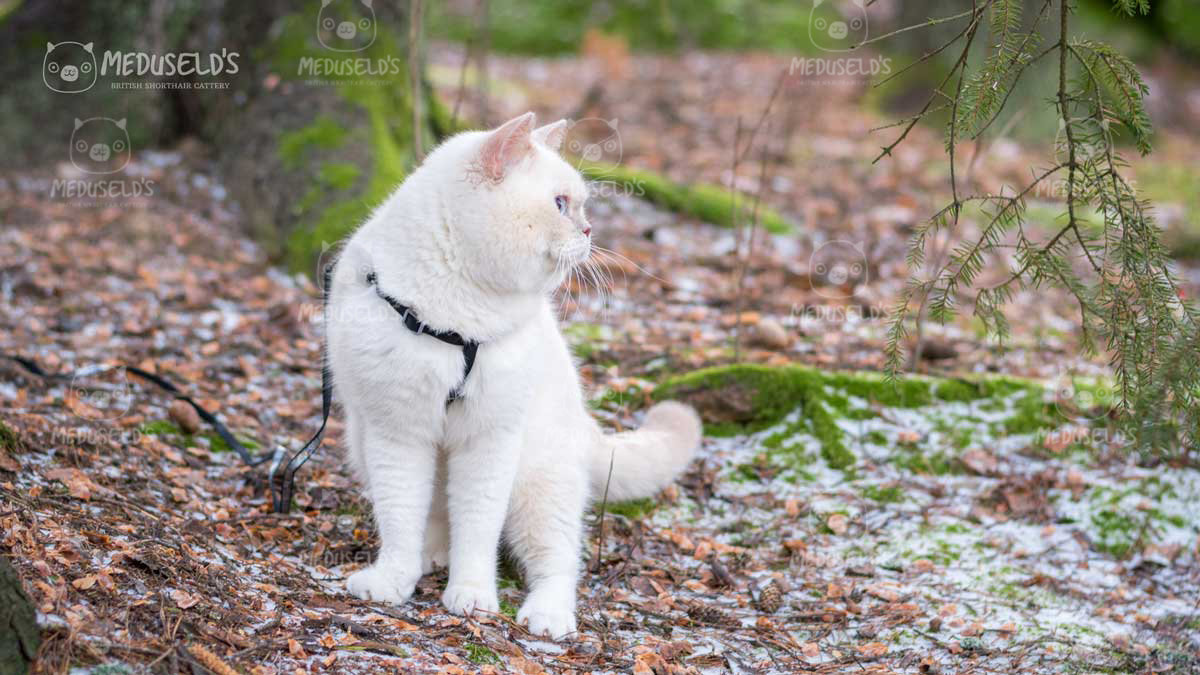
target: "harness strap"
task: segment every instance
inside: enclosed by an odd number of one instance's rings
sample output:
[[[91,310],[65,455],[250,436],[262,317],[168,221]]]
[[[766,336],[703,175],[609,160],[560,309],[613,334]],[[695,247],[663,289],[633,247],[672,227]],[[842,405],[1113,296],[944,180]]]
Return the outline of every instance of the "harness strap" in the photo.
[[[428,335],[448,344],[460,347],[463,353],[464,361],[464,373],[460,383],[448,394],[446,405],[462,397],[466,381],[472,370],[479,346],[478,342],[464,338],[461,334],[454,331],[440,331],[431,328],[420,321],[413,310],[385,292],[378,286],[376,273],[372,271],[366,275],[366,282],[375,289],[376,295],[385,301],[400,315],[406,327],[414,333]]]

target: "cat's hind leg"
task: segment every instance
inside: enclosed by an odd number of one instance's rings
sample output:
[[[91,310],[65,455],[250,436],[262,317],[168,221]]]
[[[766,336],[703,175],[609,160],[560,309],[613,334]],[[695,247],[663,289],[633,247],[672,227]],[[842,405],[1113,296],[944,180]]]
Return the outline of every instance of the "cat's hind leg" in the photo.
[[[505,531],[505,540],[523,568],[528,594],[517,615],[518,622],[525,623],[533,634],[562,639],[576,632],[575,604],[581,554],[582,518],[588,495],[587,477],[580,462],[559,459],[523,465],[514,490]]]
[[[449,525],[446,486],[447,475],[446,456],[445,451],[438,451],[437,474],[435,479],[431,506],[426,526],[422,558],[422,573],[426,574],[447,566],[449,555]]]

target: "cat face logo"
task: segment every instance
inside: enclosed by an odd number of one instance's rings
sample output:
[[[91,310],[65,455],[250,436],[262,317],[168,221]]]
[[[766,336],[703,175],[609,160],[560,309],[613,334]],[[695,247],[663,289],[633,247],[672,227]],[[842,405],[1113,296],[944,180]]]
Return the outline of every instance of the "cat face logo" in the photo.
[[[602,170],[614,168],[620,164],[623,150],[618,125],[618,119],[607,120],[592,117],[569,122],[563,146],[565,153],[577,159],[577,167],[586,164],[597,169]]]
[[[132,389],[124,366],[92,374],[77,374],[73,377],[66,395],[67,408],[80,418],[96,421],[110,421],[120,418],[130,410],[133,400]]]
[[[364,50],[374,42],[376,37],[376,17],[372,4],[373,0],[322,0],[321,8],[318,15],[317,34],[320,44],[330,50],[340,52],[355,52]]]
[[[93,174],[106,174],[118,172],[125,167],[131,156],[129,135],[126,129],[126,119],[94,118],[80,121],[77,117],[71,139],[70,154],[72,164],[82,172]]]
[[[1054,388],[1055,407],[1064,418],[1078,424],[1085,424],[1108,417],[1116,407],[1118,393],[1112,383],[1102,378],[1084,376],[1072,371],[1068,370],[1059,373],[1053,382]]]
[[[375,271],[372,255],[366,249],[356,244],[348,243],[342,247],[322,241],[321,252],[317,260],[316,279],[316,284],[323,300],[326,289],[326,279],[332,280],[334,271],[344,260],[346,264],[355,266],[355,272],[354,276],[356,283],[352,285],[350,293],[355,294],[374,294],[374,287],[366,283],[367,275]]]
[[[817,48],[829,52],[843,52],[852,50],[868,38],[868,22],[866,8],[866,0],[844,0],[834,10],[832,1],[827,9],[819,9],[829,0],[814,0],[809,19],[809,38]]]
[[[823,297],[834,299],[843,299],[853,297],[869,280],[868,264],[863,245],[841,240],[834,240],[823,244],[812,252],[809,265],[809,279],[814,290]]]
[[[97,81],[97,64],[93,49],[95,43],[84,44],[68,41],[56,44],[48,42],[43,64],[43,81],[51,90],[62,93],[78,93],[89,90]]]

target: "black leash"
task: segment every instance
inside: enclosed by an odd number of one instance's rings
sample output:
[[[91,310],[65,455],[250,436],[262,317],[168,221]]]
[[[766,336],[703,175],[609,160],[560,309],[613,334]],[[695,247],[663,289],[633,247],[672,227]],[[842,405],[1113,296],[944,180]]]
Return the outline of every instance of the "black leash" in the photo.
[[[126,372],[147,381],[172,394],[176,399],[184,401],[196,412],[201,419],[212,427],[223,441],[248,465],[255,466],[262,464],[271,459],[272,454],[256,457],[242,444],[216,416],[202,407],[193,399],[178,388],[175,384],[159,375],[135,366],[122,365]],[[87,369],[64,374],[47,372],[31,359],[22,356],[4,355],[7,359],[17,363],[33,375],[46,380],[70,380],[87,372]],[[91,372],[100,372],[111,368],[91,369]]]
[[[152,383],[188,404],[248,466],[254,467],[272,461],[267,477],[272,495],[272,508],[277,513],[289,513],[295,486],[295,473],[307,462],[323,440],[332,406],[333,383],[327,352],[323,350],[322,381],[322,421],[315,434],[282,465],[283,448],[256,457],[242,444],[214,414],[206,410],[169,380],[136,366],[123,366],[127,372]],[[382,291],[378,285],[374,271],[367,273],[366,282],[375,288],[376,294],[387,303],[400,315],[405,326],[414,333],[428,335],[448,344],[461,347],[464,359],[464,373],[461,382],[447,395],[446,406],[462,397],[466,380],[472,370],[479,346],[478,342],[466,339],[455,331],[438,331],[423,324],[412,309]],[[31,374],[46,380],[70,380],[82,374],[84,370],[63,374],[48,373],[33,360],[22,356],[4,355],[8,359],[20,365]],[[324,272],[323,310],[327,310],[333,269],[331,265]]]

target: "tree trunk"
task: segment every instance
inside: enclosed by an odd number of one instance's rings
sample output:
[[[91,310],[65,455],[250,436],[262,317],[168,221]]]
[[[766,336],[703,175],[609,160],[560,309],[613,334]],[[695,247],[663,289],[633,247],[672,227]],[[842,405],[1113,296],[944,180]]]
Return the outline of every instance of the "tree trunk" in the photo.
[[[241,208],[244,226],[277,259],[286,260],[294,269],[310,271],[313,259],[359,224],[413,166],[416,137],[428,144],[443,132],[434,121],[445,111],[432,99],[414,111],[409,65],[409,9],[406,4],[340,0],[294,3],[283,0],[170,4],[157,0],[140,3],[94,0],[66,11],[60,1],[26,0],[0,19],[0,72],[6,87],[0,98],[0,141],[7,151],[0,156],[0,167],[23,168],[51,163],[69,168],[72,133],[79,119],[104,118],[123,122],[134,154],[155,147],[171,147],[188,137],[199,138],[215,168],[215,176]],[[132,53],[138,58],[195,53],[203,64],[219,59],[224,72],[185,75],[115,72],[115,57]],[[66,84],[43,68],[61,54],[95,59],[95,73]]]
[[[19,578],[5,555],[0,557],[0,675],[25,675],[29,670],[37,651],[40,639],[34,608],[25,594]]]

